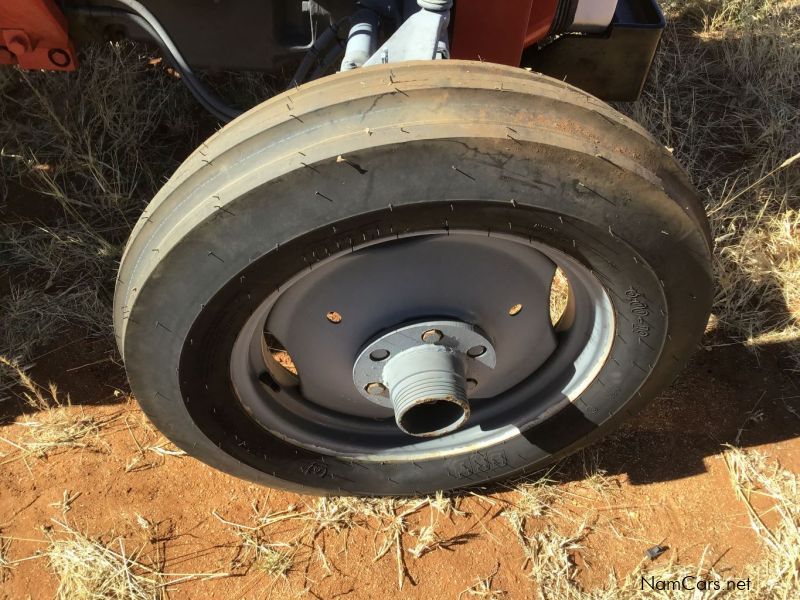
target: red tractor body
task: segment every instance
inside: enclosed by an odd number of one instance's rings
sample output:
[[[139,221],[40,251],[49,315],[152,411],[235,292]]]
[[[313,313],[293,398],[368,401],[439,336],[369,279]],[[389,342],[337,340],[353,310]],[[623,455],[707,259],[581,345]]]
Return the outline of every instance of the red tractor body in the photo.
[[[646,77],[665,21],[655,0],[507,0],[489,3],[482,0],[455,0],[450,25],[451,57],[525,67],[568,81],[606,100],[631,100],[638,96]],[[154,14],[191,66],[216,70],[255,70],[272,71],[297,62],[312,46],[326,22],[339,23],[358,6],[355,0],[328,0],[315,2],[231,0],[224,3],[177,0],[143,0],[140,5]],[[23,2],[4,1],[0,6],[0,64],[17,64],[26,69],[74,70],[78,64],[73,46],[89,40],[128,38],[160,43],[122,0],[67,0],[59,5],[53,0],[27,0]],[[406,1],[393,19],[398,22],[418,8],[416,2]]]
[[[18,64],[25,69],[41,69],[69,71],[76,69],[75,54],[67,32],[67,19],[53,0],[4,0],[0,5],[0,64]]]

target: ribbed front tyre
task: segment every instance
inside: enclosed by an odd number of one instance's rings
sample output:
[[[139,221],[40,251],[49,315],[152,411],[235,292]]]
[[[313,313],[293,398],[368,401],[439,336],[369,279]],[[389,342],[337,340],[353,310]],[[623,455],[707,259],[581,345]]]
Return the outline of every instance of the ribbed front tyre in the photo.
[[[115,302],[116,333],[136,399],[160,430],[186,452],[223,471],[271,486],[311,493],[398,495],[464,487],[534,470],[601,437],[671,382],[694,349],[707,321],[712,294],[709,231],[701,204],[676,160],[641,128],[600,101],[564,83],[518,69],[473,62],[439,61],[371,67],[328,77],[267,101],[222,129],[190,156],[147,208],[132,235],[120,269]]]

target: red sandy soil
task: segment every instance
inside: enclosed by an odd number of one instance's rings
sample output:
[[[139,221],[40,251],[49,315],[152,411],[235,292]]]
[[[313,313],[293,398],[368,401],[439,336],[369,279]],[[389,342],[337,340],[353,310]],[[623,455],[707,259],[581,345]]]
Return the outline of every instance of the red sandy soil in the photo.
[[[795,414],[799,383],[780,367],[781,348],[766,348],[757,357],[741,347],[721,345],[699,351],[689,368],[663,396],[615,435],[562,464],[551,476],[560,494],[551,513],[531,525],[532,532],[551,526],[569,536],[585,521],[588,533],[574,556],[583,589],[605,586],[612,572],[622,579],[643,560],[646,549],[658,543],[670,547],[654,564],[710,562],[727,578],[736,578],[763,556],[761,544],[750,526],[744,505],[736,498],[722,454],[724,444],[739,441],[742,446],[760,450],[793,472],[800,470],[800,418]],[[57,538],[67,535],[53,518],[119,549],[119,536],[128,554],[141,550],[140,562],[161,560],[167,574],[229,572],[240,542],[232,529],[211,513],[241,524],[254,524],[254,504],[263,513],[283,510],[293,504],[301,512],[316,499],[268,489],[220,473],[191,458],[137,450],[163,441],[124,392],[124,374],[107,342],[67,337],[39,359],[31,374],[38,383],[56,382],[62,395],[70,394],[73,411],[106,423],[97,434],[84,439],[88,447],[63,449],[43,459],[31,456],[23,460],[13,446],[0,441],[0,527],[2,535],[12,539],[6,558],[11,561],[31,556],[47,547],[47,535]],[[277,598],[303,596],[322,598],[457,598],[462,591],[497,570],[492,589],[505,590],[511,598],[536,598],[535,583],[527,575],[521,547],[503,512],[518,495],[501,487],[455,498],[464,515],[438,516],[437,533],[443,538],[457,538],[460,543],[415,558],[407,551],[416,544],[415,534],[435,517],[427,507],[410,517],[402,543],[407,576],[400,592],[395,549],[374,560],[385,537],[377,523],[344,531],[323,531],[311,546],[311,535],[304,536],[288,577],[275,579],[255,569],[236,568],[236,576],[180,583],[169,588],[169,598]],[[0,584],[0,598],[53,598],[58,582],[44,557],[17,563]],[[24,421],[42,417],[14,400],[0,403],[0,437],[13,441],[25,433]],[[270,542],[290,541],[312,525],[309,521],[289,520],[268,528]],[[608,473],[603,490],[597,491],[586,475],[586,463]],[[58,506],[67,490],[75,498],[66,514]],[[704,343],[714,346],[713,334]]]

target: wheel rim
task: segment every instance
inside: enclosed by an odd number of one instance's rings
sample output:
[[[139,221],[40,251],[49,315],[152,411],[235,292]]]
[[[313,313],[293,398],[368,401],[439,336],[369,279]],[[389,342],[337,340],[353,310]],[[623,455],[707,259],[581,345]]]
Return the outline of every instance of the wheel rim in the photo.
[[[294,445],[332,455],[367,461],[395,462],[439,458],[489,447],[512,438],[574,402],[600,371],[611,349],[614,336],[614,314],[610,300],[600,281],[583,265],[560,250],[519,237],[453,230],[446,232],[426,232],[380,240],[353,250],[344,249],[297,275],[261,302],[239,333],[230,358],[231,382],[243,407],[265,430]],[[440,437],[424,439],[409,436],[397,427],[391,409],[366,399],[353,381],[353,364],[372,338],[409,322],[443,317],[475,325],[487,333],[498,352],[495,369],[477,367],[470,375],[479,383],[470,391],[470,419],[459,430]],[[569,298],[562,319],[555,325],[549,319],[550,285],[558,267],[569,281]],[[265,343],[267,330],[287,350],[298,372],[295,376],[277,363]]]

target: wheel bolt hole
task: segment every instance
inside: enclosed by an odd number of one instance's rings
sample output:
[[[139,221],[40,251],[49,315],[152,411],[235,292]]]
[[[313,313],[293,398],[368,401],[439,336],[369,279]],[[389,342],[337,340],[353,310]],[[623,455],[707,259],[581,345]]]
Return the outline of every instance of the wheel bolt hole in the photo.
[[[508,311],[508,315],[513,317],[514,316],[518,315],[523,309],[523,305],[521,304],[514,304]]]
[[[383,349],[378,349],[370,353],[370,359],[374,362],[380,362],[386,360],[390,355],[390,351]]]
[[[468,391],[472,391],[477,387],[478,383],[477,379],[472,378],[468,378],[466,381]]]
[[[287,371],[296,377],[298,376],[298,371],[293,359],[285,347],[277,337],[269,331],[265,329],[264,334],[264,341],[268,352],[272,360],[276,362],[279,366]]]
[[[343,319],[341,314],[335,311],[331,311],[326,314],[326,318],[330,323],[335,324],[340,324]]]
[[[371,383],[366,386],[366,390],[368,394],[373,395],[379,395],[383,394],[387,391],[385,386],[383,384],[375,382],[376,383]]]
[[[424,332],[421,337],[422,341],[429,344],[434,344],[440,342],[444,338],[444,334],[439,330],[435,329],[431,329]]]
[[[480,346],[475,346],[471,348],[466,352],[469,357],[475,358],[479,357],[483,355],[487,352],[487,348],[484,346],[478,345]]]

